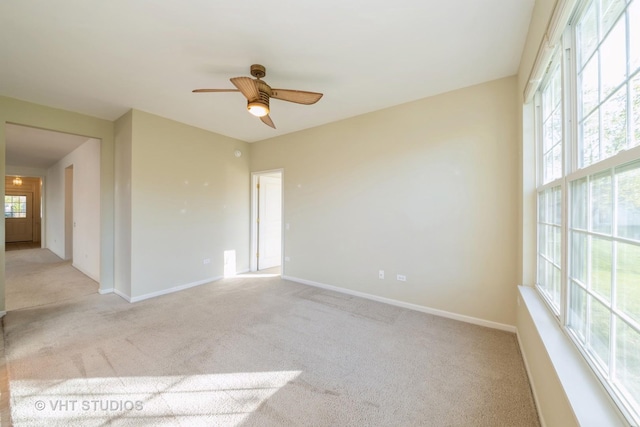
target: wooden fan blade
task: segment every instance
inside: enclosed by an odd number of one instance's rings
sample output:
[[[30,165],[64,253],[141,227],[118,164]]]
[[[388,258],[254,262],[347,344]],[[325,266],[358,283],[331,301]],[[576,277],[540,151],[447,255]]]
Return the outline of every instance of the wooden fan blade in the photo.
[[[196,89],[191,92],[196,93],[215,92],[239,92],[239,90],[237,89]]]
[[[272,120],[269,115],[265,115],[265,116],[260,117],[261,121],[271,127],[275,129],[277,129],[276,128]]]
[[[230,80],[248,100],[254,100],[259,98],[259,94],[258,89],[256,84],[256,80],[248,77],[237,77],[235,78],[231,78]]]
[[[316,103],[324,95],[321,93],[295,90],[283,89],[272,89],[271,93],[271,97],[282,100],[301,104],[310,105]]]

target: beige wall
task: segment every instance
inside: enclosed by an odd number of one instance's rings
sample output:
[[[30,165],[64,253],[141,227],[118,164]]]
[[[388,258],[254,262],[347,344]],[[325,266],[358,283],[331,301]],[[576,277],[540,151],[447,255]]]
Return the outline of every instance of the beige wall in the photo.
[[[250,177],[248,156],[234,157],[235,149],[248,153],[247,143],[136,110],[132,111],[131,162],[131,298],[135,300],[222,277],[224,269],[224,250],[236,250],[237,270],[248,270],[250,194]],[[204,264],[203,259],[210,259],[210,264]]]
[[[115,270],[114,291],[125,297],[130,298],[131,294],[131,172],[132,150],[132,109],[115,122],[115,240]]]
[[[514,325],[517,275],[517,190],[516,78],[512,77],[479,85],[253,144],[251,171],[284,168],[284,217],[290,228],[285,234],[285,275],[507,325]],[[407,282],[396,281],[397,273],[407,276]],[[384,280],[377,279],[380,268],[387,272]]]
[[[52,108],[5,97],[0,97],[0,172],[5,176],[5,123],[13,123],[97,138],[101,140],[100,180],[101,190],[101,223],[100,230],[101,242],[100,289],[113,288],[114,255],[113,238],[114,234],[113,199],[114,180],[113,175],[114,163],[113,122],[62,110]],[[0,228],[0,240],[3,244],[0,253],[0,312],[4,311],[5,304],[4,293],[4,223]]]

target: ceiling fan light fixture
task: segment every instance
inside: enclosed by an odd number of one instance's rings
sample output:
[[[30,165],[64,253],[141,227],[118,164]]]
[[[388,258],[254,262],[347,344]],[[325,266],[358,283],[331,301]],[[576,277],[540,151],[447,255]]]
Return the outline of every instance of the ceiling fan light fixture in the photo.
[[[252,101],[254,102],[249,102],[247,106],[248,112],[257,117],[263,117],[269,114],[269,107],[263,103],[259,101]]]
[[[247,101],[247,111],[254,116],[259,118],[263,123],[272,128],[276,128],[270,116],[270,98],[305,105],[310,105],[316,103],[324,95],[321,93],[289,89],[272,89],[265,81],[261,80],[266,75],[266,71],[265,67],[259,64],[253,64],[250,68],[250,73],[255,78],[245,77],[232,77],[230,80],[236,89],[195,89],[191,92],[197,93],[210,92],[241,92]]]

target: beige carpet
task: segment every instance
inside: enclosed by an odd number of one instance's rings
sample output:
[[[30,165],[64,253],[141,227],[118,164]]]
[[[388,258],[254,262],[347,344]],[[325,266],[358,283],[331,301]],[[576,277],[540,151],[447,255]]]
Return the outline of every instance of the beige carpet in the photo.
[[[16,310],[21,308],[38,306],[61,301],[79,296],[92,294],[98,291],[99,284],[71,266],[71,261],[64,261],[47,249],[30,249],[14,250],[5,252],[5,301],[6,311]]]
[[[3,322],[12,419],[15,426],[123,425],[220,426],[533,426],[539,425],[515,335],[288,282],[268,275],[232,278],[130,305],[116,295],[89,294],[31,308],[9,311]]]

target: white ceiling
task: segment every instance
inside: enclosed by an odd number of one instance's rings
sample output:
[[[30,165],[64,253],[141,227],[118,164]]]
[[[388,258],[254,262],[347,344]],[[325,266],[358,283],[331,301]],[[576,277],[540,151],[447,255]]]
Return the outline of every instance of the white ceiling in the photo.
[[[115,121],[132,107],[235,138],[252,142],[335,121],[467,86],[516,74],[533,6],[535,0],[334,0],[312,1],[286,0],[157,0],[24,0],[0,2],[0,94]],[[267,66],[266,80],[272,87],[322,92],[325,96],[315,105],[305,106],[272,99],[271,116],[278,129],[271,129],[246,112],[246,100],[238,93],[190,93],[193,88],[232,88],[229,77],[249,75],[249,66],[255,62]]]
[[[5,130],[5,136],[7,142],[5,152],[5,162],[7,165],[29,167],[42,169],[46,169],[89,140],[90,138],[84,136],[80,136],[46,130],[11,124],[7,124]]]

